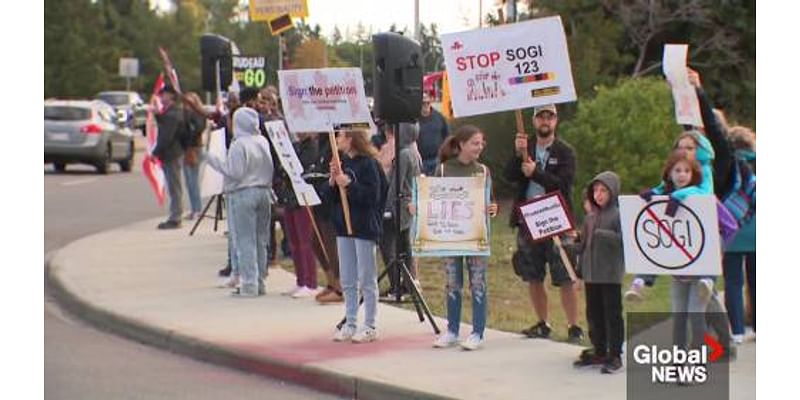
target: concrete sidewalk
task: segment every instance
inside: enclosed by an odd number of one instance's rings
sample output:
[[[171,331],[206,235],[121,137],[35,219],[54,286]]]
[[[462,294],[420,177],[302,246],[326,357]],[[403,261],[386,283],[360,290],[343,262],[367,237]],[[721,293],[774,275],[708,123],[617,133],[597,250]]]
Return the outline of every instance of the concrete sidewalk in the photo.
[[[213,221],[206,220],[192,238],[187,235],[191,225],[172,231],[156,231],[157,219],[86,237],[59,250],[50,261],[49,279],[60,302],[71,311],[98,326],[133,339],[203,360],[284,379],[350,398],[390,398],[527,399],[539,397],[562,399],[623,399],[626,391],[626,374],[601,375],[597,369],[577,370],[571,366],[581,347],[545,340],[524,339],[521,335],[487,329],[484,349],[470,353],[457,348],[435,349],[430,346],[435,337],[428,322],[420,323],[415,312],[380,304],[378,311],[379,341],[367,344],[336,343],[331,340],[335,324],[344,316],[344,304],[322,306],[310,299],[294,299],[278,294],[294,286],[294,275],[279,269],[269,269],[267,295],[252,299],[231,298],[228,289],[220,289],[216,271],[225,260],[226,238],[211,231]],[[749,342],[739,347],[739,359],[731,365],[731,399],[755,398],[755,343]],[[444,329],[446,322],[438,318],[439,327]],[[471,330],[462,326],[462,337]]]

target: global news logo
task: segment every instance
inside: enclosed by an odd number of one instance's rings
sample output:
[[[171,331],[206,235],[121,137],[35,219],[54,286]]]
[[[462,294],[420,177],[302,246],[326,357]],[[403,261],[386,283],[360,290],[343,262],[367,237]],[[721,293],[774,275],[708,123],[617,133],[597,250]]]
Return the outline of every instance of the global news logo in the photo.
[[[709,362],[717,362],[724,354],[723,347],[711,336],[707,334],[703,337],[705,344],[696,349],[684,349],[676,345],[666,348],[660,348],[656,345],[639,344],[633,350],[632,355],[635,362],[640,365],[650,367],[650,378],[652,383],[705,384],[709,379]]]

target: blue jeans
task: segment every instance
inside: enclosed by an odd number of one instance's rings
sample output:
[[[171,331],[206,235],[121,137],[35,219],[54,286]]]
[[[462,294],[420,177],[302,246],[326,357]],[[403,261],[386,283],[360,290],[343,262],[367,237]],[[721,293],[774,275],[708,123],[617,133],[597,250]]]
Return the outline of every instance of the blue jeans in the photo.
[[[264,187],[249,187],[228,194],[228,198],[234,201],[229,209],[234,212],[229,216],[233,222],[231,229],[234,252],[234,258],[241,280],[241,293],[245,295],[257,295],[259,290],[264,290],[264,280],[266,276],[267,248],[269,240],[269,232],[268,227],[270,214],[268,189]]]
[[[199,184],[199,174],[200,164],[198,163],[195,165],[183,164],[183,173],[186,186],[186,189],[190,204],[192,213],[200,213],[202,210],[202,203]]]
[[[181,221],[183,206],[182,197],[181,169],[183,162],[182,156],[177,159],[163,162],[162,165],[169,198],[169,221],[179,222]]]
[[[359,288],[364,299],[365,313],[365,325],[374,328],[377,308],[377,296],[378,292],[376,258],[376,243],[372,241],[350,237],[337,236],[337,248],[339,257],[340,277],[342,291],[345,302],[346,314],[346,324],[355,327],[357,323],[357,315],[359,304],[358,292]]]
[[[447,285],[446,290],[447,298],[446,302],[448,323],[448,330],[457,336],[459,332],[461,312],[464,264],[466,260],[468,270],[472,300],[472,313],[473,333],[483,337],[487,313],[487,282],[486,275],[488,263],[488,257],[449,257],[444,259],[447,276]]]
[[[744,253],[734,252],[724,254],[723,261],[725,284],[725,303],[733,334],[744,334],[745,329],[744,322],[744,301],[743,297],[744,273],[746,271],[747,282],[750,293],[750,305],[752,310],[753,324],[755,331],[755,318],[756,274],[755,270],[756,264],[756,256],[755,252],[748,252]]]
[[[671,291],[672,301],[672,309],[674,321],[673,332],[674,344],[680,347],[684,347],[688,344],[687,333],[688,322],[691,322],[692,339],[692,348],[699,348],[704,342],[704,335],[707,330],[707,326],[705,316],[708,301],[703,301],[699,294],[699,279],[693,279],[685,281],[673,279]]]
[[[238,258],[235,251],[234,236],[235,232],[233,226],[234,224],[233,211],[235,199],[229,195],[225,195],[224,200],[227,216],[227,221],[228,233],[227,237],[228,245],[228,254],[232,272],[233,275],[239,275],[238,262]]]

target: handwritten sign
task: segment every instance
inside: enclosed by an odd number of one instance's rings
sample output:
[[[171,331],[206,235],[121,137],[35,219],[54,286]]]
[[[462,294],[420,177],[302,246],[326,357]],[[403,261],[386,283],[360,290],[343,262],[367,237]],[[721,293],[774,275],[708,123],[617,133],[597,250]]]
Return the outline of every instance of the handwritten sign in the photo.
[[[718,228],[716,202],[713,196],[691,196],[681,203],[674,217],[667,216],[665,211],[670,198],[664,196],[655,196],[649,204],[637,196],[619,196],[621,222],[626,268],[627,272],[641,274],[681,275],[704,276],[721,274],[720,242]]]
[[[574,101],[576,97],[565,35],[560,17],[555,16],[484,29],[441,35],[441,39],[450,88],[453,112],[458,117],[512,110],[546,104]]]
[[[301,176],[304,170],[302,164],[297,156],[291,141],[289,134],[282,120],[264,122],[271,143],[277,154],[280,162],[290,179],[298,204],[311,206],[320,204],[321,202],[316,192],[311,185],[306,182]]]
[[[430,256],[434,257],[453,256],[490,256],[489,228],[488,215],[486,211],[489,198],[485,177],[429,177],[421,176],[416,178],[413,195],[413,200],[417,210],[412,227],[412,253],[416,256]]]
[[[201,197],[208,197],[223,193],[223,176],[215,170],[207,163],[203,163],[200,175],[201,187]],[[213,154],[222,161],[226,160],[227,156],[227,150],[225,146],[225,129],[219,129],[214,131],[210,132],[209,136],[208,153]]]
[[[675,108],[676,119],[678,123],[700,127],[704,127],[697,96],[695,89],[690,83],[688,79],[688,71],[686,66],[688,49],[688,45],[680,44],[665,44],[663,56],[662,69],[671,86]]]
[[[563,198],[559,192],[552,192],[547,194],[540,196],[520,206],[518,211],[523,218],[528,229],[530,236],[533,241],[539,241],[570,231],[574,229],[574,225],[565,205]]]
[[[361,70],[357,68],[328,68],[324,69],[278,70],[280,95],[289,130],[293,132],[327,132],[335,125],[345,129],[347,125],[369,128],[372,121],[364,90],[364,85]]]

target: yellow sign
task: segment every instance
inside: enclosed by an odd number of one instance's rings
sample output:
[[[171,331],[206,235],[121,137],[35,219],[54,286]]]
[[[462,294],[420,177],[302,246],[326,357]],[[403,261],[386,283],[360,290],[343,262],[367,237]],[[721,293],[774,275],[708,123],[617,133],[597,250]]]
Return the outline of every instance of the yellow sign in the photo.
[[[249,16],[252,21],[269,21],[284,14],[288,14],[292,17],[299,18],[307,17],[309,15],[308,10],[307,0],[249,0]]]

